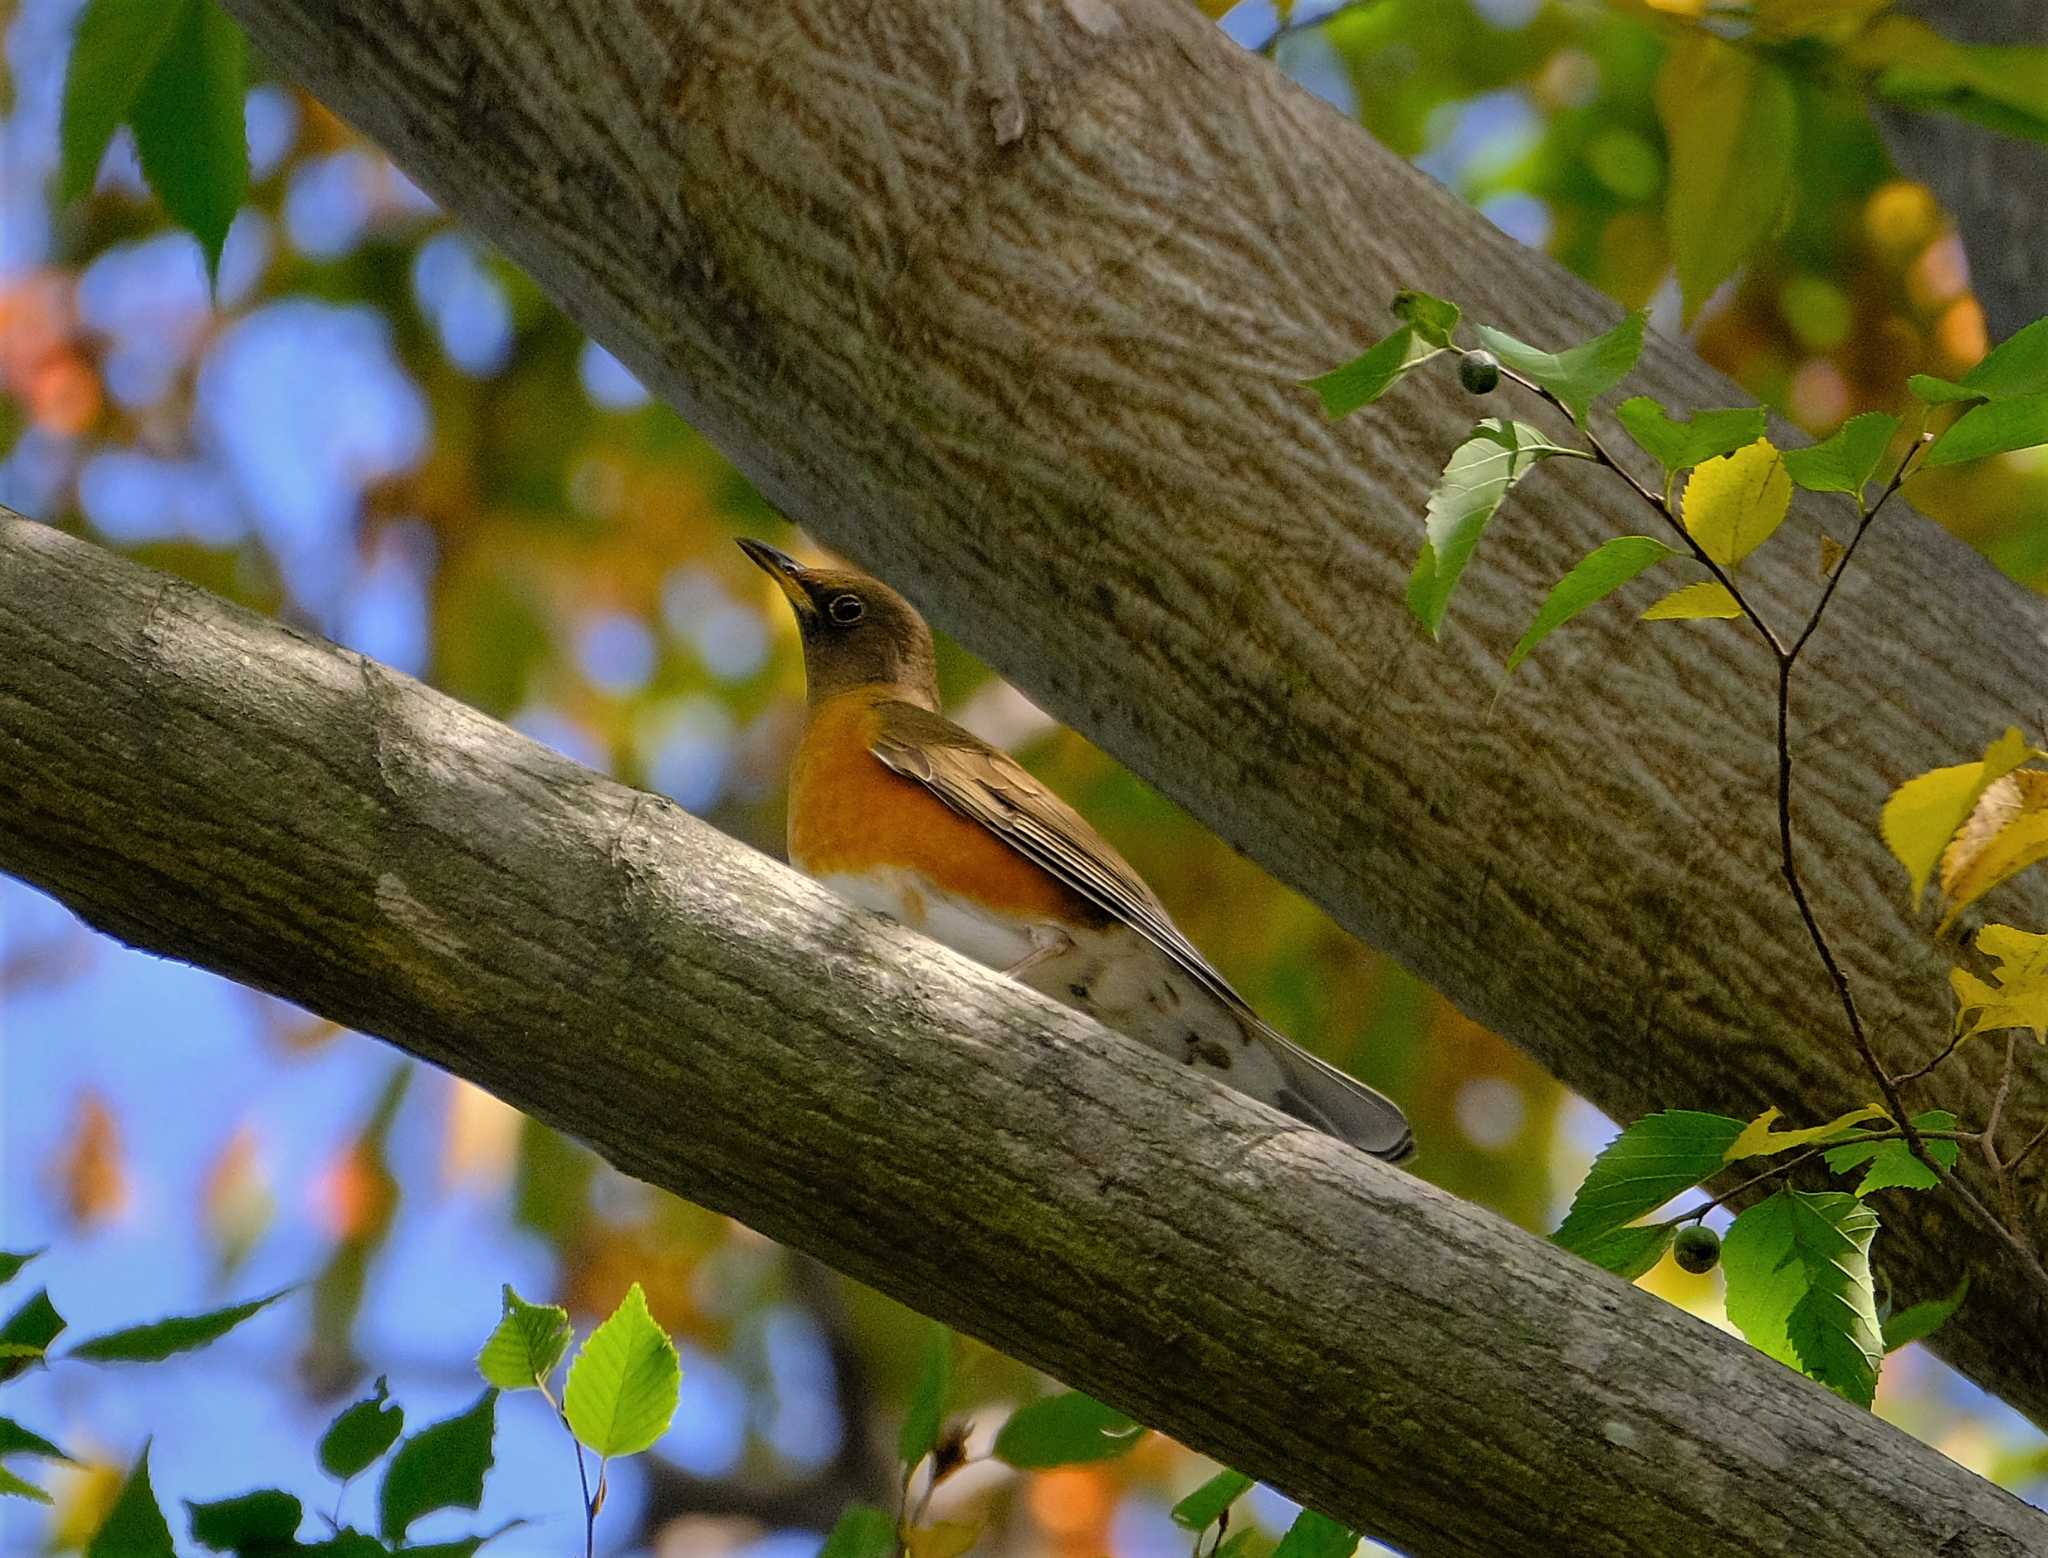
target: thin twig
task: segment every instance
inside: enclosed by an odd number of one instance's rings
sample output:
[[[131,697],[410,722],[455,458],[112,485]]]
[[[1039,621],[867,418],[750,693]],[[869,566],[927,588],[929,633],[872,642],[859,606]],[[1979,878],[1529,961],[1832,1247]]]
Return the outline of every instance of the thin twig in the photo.
[[[1860,515],[1858,527],[1830,576],[1804,628],[1785,654],[1788,661],[1795,661],[1814,634],[1840,582],[1848,570],[1862,541],[1881,512],[1907,479],[1913,461],[1930,440],[1923,435],[1907,453],[1877,501]]]
[[[591,1495],[583,1446],[568,1421],[565,1409],[557,1401],[544,1381],[536,1381],[537,1387],[543,1399],[555,1413],[569,1437],[576,1454],[582,1495],[586,1513],[586,1558],[594,1558],[594,1524],[597,1511]]]
[[[1953,1032],[1947,1044],[1933,1059],[1915,1070],[1900,1075],[1895,1079],[1901,1087],[1927,1076],[1947,1061],[1955,1052],[1962,1041],[1962,1032],[1958,1030]]]
[[[1378,4],[1381,0],[1347,0],[1308,17],[1291,16],[1289,20],[1279,23],[1262,42],[1250,47],[1253,52],[1271,59],[1280,44],[1290,37],[1319,28],[1344,14]]]
[[[2048,1125],[2043,1125],[2007,1163],[2008,1171],[2016,1173],[2026,1161],[2048,1138]]]

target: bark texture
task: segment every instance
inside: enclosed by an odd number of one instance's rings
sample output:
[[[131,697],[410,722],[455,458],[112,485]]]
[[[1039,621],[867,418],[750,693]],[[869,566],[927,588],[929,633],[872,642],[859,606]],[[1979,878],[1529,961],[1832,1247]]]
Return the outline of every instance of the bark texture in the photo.
[[[863,914],[656,798],[621,787],[399,674],[11,515],[0,519],[0,863],[122,939],[293,999],[465,1077],[594,1146],[625,1171],[731,1214],[1132,1412],[1143,1420],[1419,1555],[1527,1551],[1601,1555],[1809,1553],[2011,1558],[2048,1549],[2048,1517],[1727,1336],[1455,1198],[1340,1147],[890,923]]]
[[[1423,642],[1401,603],[1425,495],[1475,406],[1430,375],[1363,416],[1330,427],[1296,379],[1337,362],[1384,328],[1393,289],[1420,283],[1531,339],[1562,344],[1611,321],[1612,307],[1222,37],[1180,0],[356,0],[227,0],[265,49],[512,255],[796,518],[905,590],[1005,674],[1618,1117],[1670,1104],[1824,1118],[1873,1094],[1774,867],[1770,663],[1733,625],[1641,627],[1612,607],[1547,644],[1492,713],[1497,668],[1550,583],[1602,538],[1650,523],[1617,483],[1579,462],[1554,461],[1526,484],[1466,583],[1443,647]],[[1796,802],[1814,894],[1895,1070],[1932,1055],[1951,1020],[1945,966],[1875,834],[1880,803],[1901,778],[1975,754],[2011,721],[2038,715],[2048,609],[1935,528],[1898,514],[1867,545],[1801,671]],[[2048,1350],[2012,1345],[2044,1319],[2017,1276],[1934,1196],[1889,1208],[1885,1245],[1901,1299],[1947,1292],[1971,1268],[1972,1299],[1939,1343],[1950,1359],[2020,1408],[2048,1422]],[[1745,568],[1762,610],[1789,623],[1817,593],[1814,512]],[[1635,385],[1678,408],[1742,398],[1678,345],[1653,341]],[[1984,1118],[1991,1046],[1978,1046],[1912,1100]],[[2015,886],[1990,906],[2024,924],[2048,923],[2048,889]],[[2038,1068],[2023,1078],[2009,1118],[2038,1119],[2048,1099]]]
[[[2048,146],[1950,118],[1879,107],[1878,119],[1896,159],[1905,171],[1930,185],[1956,220],[1970,262],[1972,285],[1985,310],[1992,341],[2003,339],[2048,312],[2048,247],[2040,240],[2044,216],[2048,216]],[[2048,9],[2037,0],[1910,0],[1902,7],[1959,41],[1991,44],[2048,44]]]

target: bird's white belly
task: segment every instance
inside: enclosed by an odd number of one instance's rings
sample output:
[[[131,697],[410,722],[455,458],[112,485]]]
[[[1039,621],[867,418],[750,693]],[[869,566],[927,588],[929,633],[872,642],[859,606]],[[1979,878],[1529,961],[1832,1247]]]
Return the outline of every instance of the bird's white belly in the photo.
[[[972,902],[937,888],[919,874],[900,870],[884,870],[866,873],[831,873],[817,876],[818,881],[843,899],[890,917],[987,966],[1000,970],[1014,967],[1034,951],[1037,946],[1028,923],[991,914]]]

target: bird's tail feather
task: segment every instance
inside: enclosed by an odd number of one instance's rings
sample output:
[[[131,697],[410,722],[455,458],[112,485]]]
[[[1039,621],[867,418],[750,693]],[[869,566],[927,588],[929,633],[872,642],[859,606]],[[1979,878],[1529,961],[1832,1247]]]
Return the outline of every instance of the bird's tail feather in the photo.
[[[1262,1023],[1265,1041],[1279,1065],[1286,1083],[1275,1102],[1292,1116],[1389,1163],[1400,1163],[1414,1154],[1416,1142],[1404,1113],[1391,1099],[1318,1058]]]

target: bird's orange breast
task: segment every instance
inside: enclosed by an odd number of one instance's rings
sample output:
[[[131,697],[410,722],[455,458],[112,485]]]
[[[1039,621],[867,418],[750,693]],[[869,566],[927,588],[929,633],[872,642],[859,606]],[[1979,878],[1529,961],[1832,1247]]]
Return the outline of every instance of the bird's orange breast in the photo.
[[[790,773],[788,846],[791,862],[813,877],[901,870],[949,893],[970,897],[987,908],[1027,920],[1079,925],[1099,917],[1087,901],[976,822],[954,811],[922,785],[891,770],[871,750],[881,720],[875,705],[884,694],[860,688],[814,706]]]

